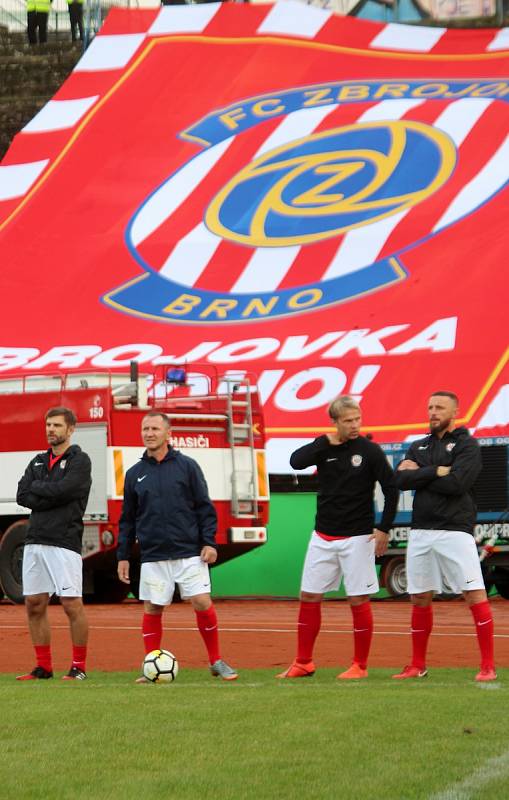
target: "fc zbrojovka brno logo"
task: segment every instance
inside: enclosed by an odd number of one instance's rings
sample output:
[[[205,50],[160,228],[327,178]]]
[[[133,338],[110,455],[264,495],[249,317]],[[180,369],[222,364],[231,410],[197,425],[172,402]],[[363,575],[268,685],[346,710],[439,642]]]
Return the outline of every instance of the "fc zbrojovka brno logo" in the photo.
[[[209,114],[179,135],[204,148],[152,192],[132,217],[126,232],[127,247],[144,271],[142,275],[107,294],[103,300],[119,309],[147,318],[186,323],[248,322],[318,310],[389,286],[407,276],[403,253],[469,214],[492,197],[506,183],[508,153],[493,136],[483,136],[483,129],[494,124],[488,112],[494,103],[498,109],[498,121],[505,138],[508,126],[507,85],[501,82],[456,80],[435,82],[413,81],[321,84],[247,99]],[[352,122],[352,104],[359,105],[357,118]],[[344,122],[345,107],[351,121]]]

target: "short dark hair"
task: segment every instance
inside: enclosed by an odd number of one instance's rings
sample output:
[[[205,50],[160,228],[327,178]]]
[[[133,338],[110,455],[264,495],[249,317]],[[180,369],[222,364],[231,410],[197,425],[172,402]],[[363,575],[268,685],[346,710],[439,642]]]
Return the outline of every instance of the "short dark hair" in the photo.
[[[77,423],[77,419],[75,413],[70,409],[66,407],[52,407],[46,412],[45,419],[46,421],[49,418],[57,416],[63,416],[67,425],[73,427],[75,427]]]
[[[171,427],[170,418],[166,413],[155,410],[152,410],[143,415],[143,419],[150,417],[160,417],[169,429]]]
[[[444,391],[440,390],[442,391],[435,391],[430,394],[430,397],[437,396],[444,396],[449,398],[453,400],[457,406],[459,405],[459,401],[458,397],[455,393],[448,391]]]

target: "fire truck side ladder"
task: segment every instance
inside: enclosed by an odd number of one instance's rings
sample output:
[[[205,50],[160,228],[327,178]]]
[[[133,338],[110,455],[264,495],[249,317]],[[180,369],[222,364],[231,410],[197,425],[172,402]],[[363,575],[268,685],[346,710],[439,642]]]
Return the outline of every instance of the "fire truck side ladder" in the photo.
[[[239,518],[250,518],[258,516],[257,475],[257,464],[254,437],[252,413],[251,388],[249,379],[245,378],[240,380],[225,378],[227,388],[228,438],[231,450],[232,468],[231,478],[232,490],[232,499],[231,503],[232,515]],[[247,449],[249,457],[247,468],[245,456]]]

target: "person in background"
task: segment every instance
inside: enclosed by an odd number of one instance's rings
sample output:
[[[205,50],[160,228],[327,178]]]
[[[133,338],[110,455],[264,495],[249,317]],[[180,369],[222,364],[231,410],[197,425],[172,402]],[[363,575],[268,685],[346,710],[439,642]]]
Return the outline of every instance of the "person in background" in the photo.
[[[27,16],[27,30],[28,40],[31,45],[47,43],[47,30],[49,13],[52,0],[26,0]]]
[[[47,610],[51,594],[57,595],[68,618],[72,642],[72,662],[69,671],[63,678],[67,680],[84,680],[86,676],[88,625],[82,601],[82,562],[81,551],[84,526],[83,519],[92,482],[90,457],[77,445],[70,444],[76,423],[76,418],[72,410],[64,407],[56,407],[48,410],[45,420],[47,441],[50,446],[48,450],[35,456],[30,462],[18,485],[17,501],[20,505],[31,509],[23,557],[22,581],[29,628],[36,655],[36,666],[31,672],[16,677],[21,681],[53,678],[53,672],[50,640],[51,634]]]
[[[79,40],[84,41],[83,10],[83,0],[67,0],[70,23],[71,34],[71,38],[73,42],[77,41],[79,31]]]
[[[337,676],[342,680],[368,678],[367,665],[373,630],[370,596],[378,591],[379,587],[374,557],[386,553],[390,529],[397,509],[398,493],[394,483],[393,472],[381,448],[366,437],[360,435],[361,411],[358,402],[350,396],[340,396],[331,402],[328,412],[336,430],[296,450],[289,460],[295,470],[316,465],[319,485],[315,526],[307,551],[302,576],[297,633],[297,653],[293,664],[278,678],[298,678],[314,675],[313,647],[321,625],[321,604],[324,593],[338,589],[343,577],[353,619],[354,653],[352,666]],[[374,504],[374,490],[377,480],[381,485],[385,500],[381,522],[375,527]]]

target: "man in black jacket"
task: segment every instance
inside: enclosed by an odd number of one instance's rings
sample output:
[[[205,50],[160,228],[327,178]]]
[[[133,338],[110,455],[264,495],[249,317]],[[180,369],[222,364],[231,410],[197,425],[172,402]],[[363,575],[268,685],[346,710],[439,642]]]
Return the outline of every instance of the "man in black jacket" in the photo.
[[[47,610],[51,594],[57,595],[69,620],[73,651],[71,667],[64,679],[81,680],[86,678],[86,656],[88,636],[88,626],[82,602],[82,566],[81,547],[83,531],[83,519],[91,486],[91,461],[78,445],[71,445],[71,437],[76,424],[76,417],[70,409],[56,406],[46,413],[46,435],[50,448],[32,459],[18,485],[17,503],[32,510],[29,521],[23,559],[23,588],[30,632],[36,655],[37,665],[30,673],[18,676],[18,680],[48,679],[53,677],[50,641],[50,628]]]
[[[496,680],[493,653],[493,619],[485,588],[473,534],[476,520],[476,509],[473,494],[473,486],[482,466],[479,446],[465,427],[454,428],[458,409],[458,398],[453,392],[437,391],[429,399],[428,407],[430,435],[413,443],[395,473],[399,489],[415,489],[411,527],[407,551],[407,581],[412,603],[412,663],[393,677],[397,679],[419,678],[427,676],[426,663],[427,646],[433,623],[432,601],[434,592],[441,592],[444,588],[444,579],[449,591],[463,594],[474,619],[481,656],[481,668],[475,679],[482,682]]]
[[[361,415],[359,404],[350,396],[340,396],[329,405],[329,415],[336,428],[336,432],[322,436],[295,451],[289,462],[294,469],[302,469],[313,465],[317,467],[319,487],[315,528],[309,544],[304,566],[301,586],[296,659],[288,669],[276,677],[283,678],[296,678],[314,675],[315,666],[312,660],[313,647],[321,625],[321,601],[325,592],[337,590],[343,577],[353,619],[354,655],[352,666],[337,677],[343,680],[367,678],[367,663],[373,630],[370,596],[379,590],[374,557],[383,555],[387,548],[390,529],[396,512],[398,492],[394,484],[392,470],[381,448],[367,438],[360,435]],[[386,497],[381,522],[375,527],[373,495],[378,480]]]
[[[146,449],[140,461],[128,470],[125,477],[123,510],[120,522],[118,550],[118,574],[121,581],[129,583],[129,558],[135,539],[139,542],[141,556],[140,597],[145,602],[142,629],[145,653],[160,649],[162,637],[162,615],[164,608],[172,602],[175,584],[178,584],[181,596],[189,599],[195,611],[198,627],[208,652],[211,674],[226,680],[235,680],[238,674],[220,657],[217,618],[210,594],[209,565],[217,560],[215,537],[217,518],[215,509],[209,497],[206,483],[199,465],[192,459],[171,448],[169,444],[170,422],[166,414],[151,410],[142,420],[142,438]],[[145,684],[148,680],[142,676],[136,682]]]

